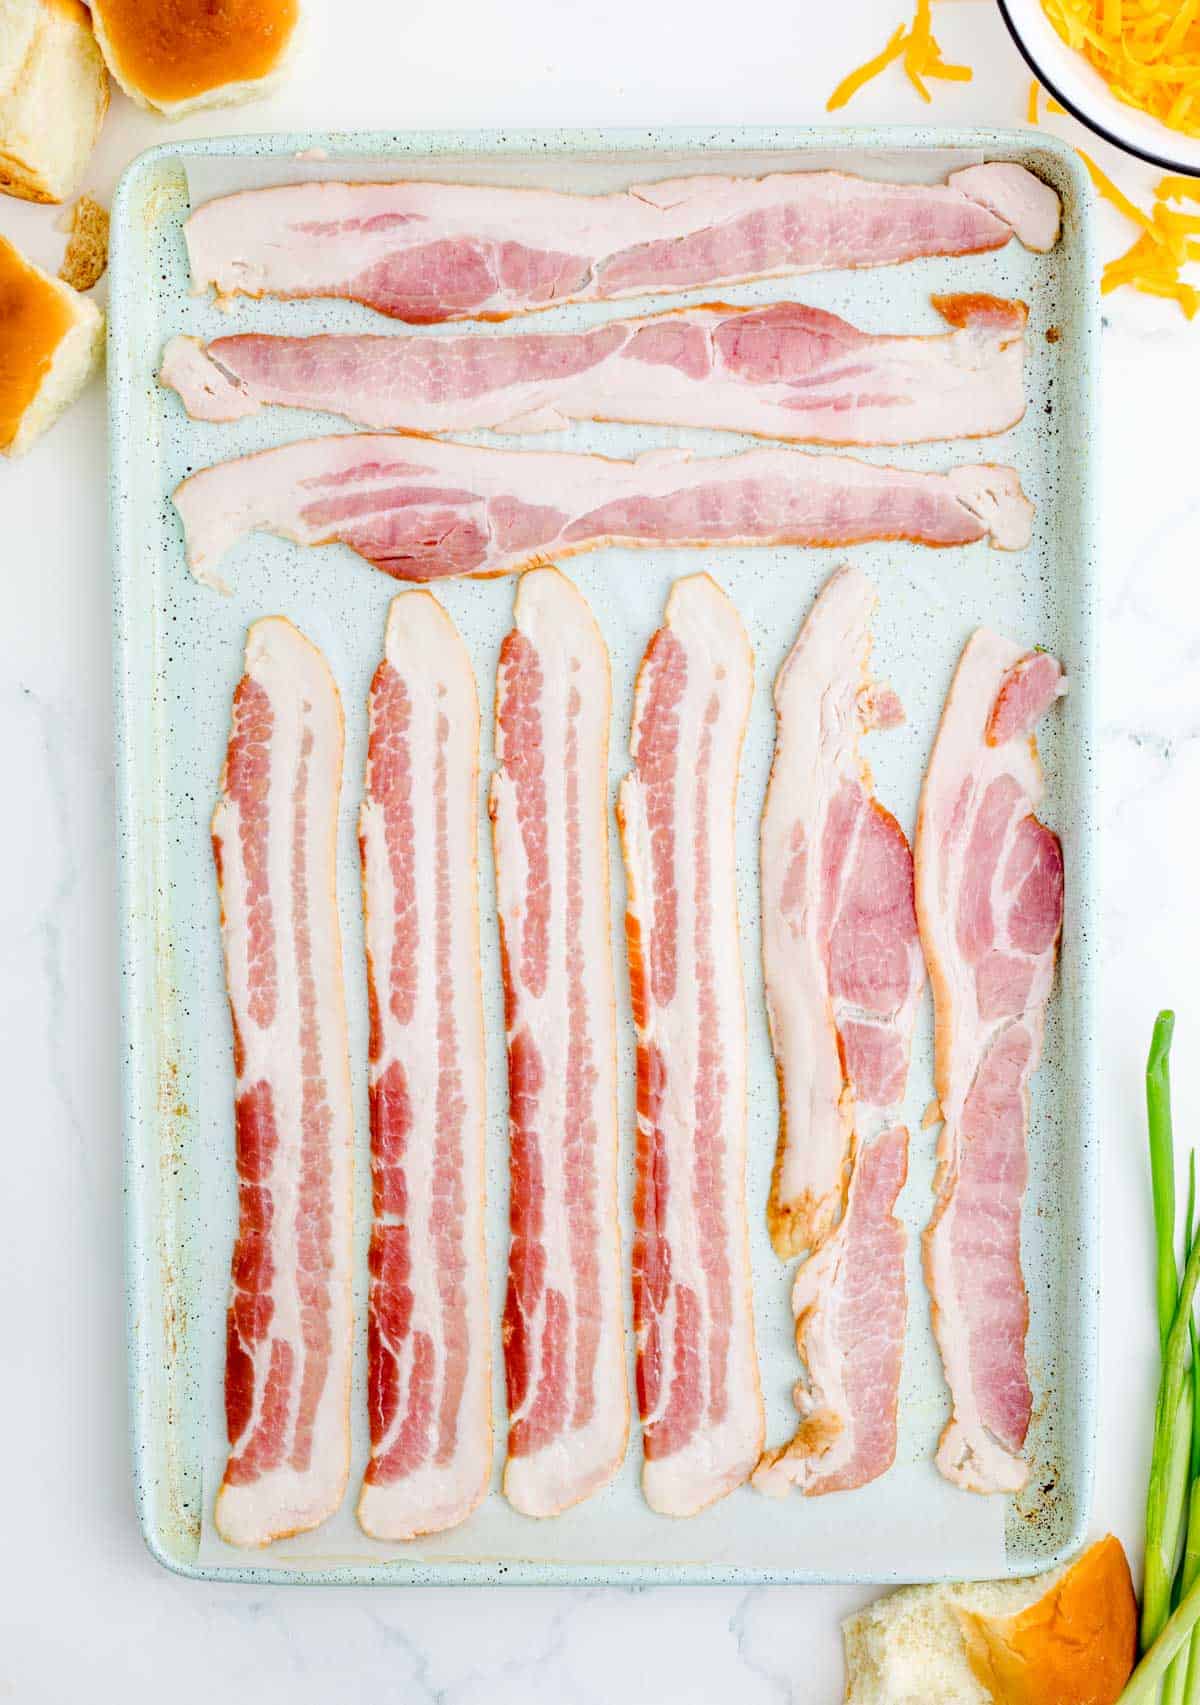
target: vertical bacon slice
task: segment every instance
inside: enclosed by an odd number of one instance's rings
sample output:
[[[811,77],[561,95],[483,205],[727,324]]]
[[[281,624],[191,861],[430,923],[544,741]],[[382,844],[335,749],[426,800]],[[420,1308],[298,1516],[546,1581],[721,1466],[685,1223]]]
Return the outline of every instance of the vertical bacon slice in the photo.
[[[953,1411],[937,1451],[941,1473],[969,1491],[1018,1491],[1028,1474],[1021,1456],[1032,1408],[1024,1351],[1029,1311],[1020,1258],[1020,1216],[1026,1177],[1030,1078],[1038,1062],[1062,919],[1063,867],[1060,842],[1034,815],[1044,784],[1032,729],[1065,685],[1058,662],[980,628],[966,645],[949,694],[922,791],[916,842],[916,907],[935,996],[935,1080],[941,1115],[935,1209],[924,1238],[924,1263]]]
[[[766,1454],[754,1477],[757,1488],[781,1496],[794,1483],[810,1494],[846,1489],[878,1477],[893,1461],[905,1317],[904,1232],[892,1213],[907,1167],[907,1130],[890,1124],[887,1111],[903,1096],[917,1005],[925,976],[914,909],[912,856],[897,821],[876,801],[859,747],[861,733],[903,715],[894,694],[873,684],[868,671],[875,592],[864,575],[850,567],[839,570],[822,590],[776,680],[777,743],[762,825],[763,950],[768,1012],[779,1073],[782,1121],[767,1214],[772,1241],[782,1258],[809,1251],[792,1289],[797,1345],[808,1374],[794,1392],[803,1423],[790,1444]]]
[[[757,1489],[772,1496],[784,1496],[793,1485],[812,1495],[852,1489],[872,1481],[891,1467],[896,1451],[897,1409],[906,1316],[905,1233],[893,1211],[907,1174],[908,1132],[898,1125],[877,1134],[856,1153],[844,1216],[835,1232],[796,1272],[792,1295],[798,1348],[807,1376],[796,1384],[794,1399],[803,1421],[790,1443],[764,1455],[752,1478]]]
[[[639,1405],[643,1426],[643,1490],[653,1510],[676,1516],[692,1515],[744,1482],[759,1457],[764,1421],[755,1347],[745,1206],[746,1112],[746,1023],[738,927],[734,829],[739,760],[753,684],[753,658],[743,625],[733,605],[711,578],[703,574],[676,581],[638,674],[632,729],[634,768],[621,785],[618,808],[628,885],[627,938],[637,1051],[637,1170],[633,1283]]]
[[[1049,248],[1057,238],[1059,205],[1055,193],[1020,166],[993,161],[954,174],[947,185],[891,184],[828,171],[779,173],[759,178],[706,175],[673,179],[596,196],[537,189],[427,182],[359,183],[314,182],[246,191],[209,201],[184,225],[194,290],[213,284],[221,296],[333,297],[355,300],[414,325],[466,318],[496,319],[574,301],[612,299],[842,267],[871,267],[932,255],[975,253],[1000,248],[1014,235],[1029,247]]]
[[[407,580],[513,573],[548,559],[610,546],[793,545],[824,546],[897,538],[935,546],[966,545],[989,537],[1001,549],[1023,549],[1029,542],[1033,511],[1012,468],[988,464],[959,465],[943,473],[908,470],[792,449],[762,448],[729,456],[695,457],[683,450],[653,451],[632,462],[580,454],[498,449],[392,435],[363,434],[298,441],[202,469],[179,485],[173,498],[184,525],[189,565],[198,579],[224,590],[214,565],[245,534],[261,529],[309,546],[341,541],[385,573]]]
[[[365,798],[360,817],[370,1016],[370,1092],[373,1206],[368,1307],[368,1399],[372,1449],[358,1507],[360,1525],[374,1537],[398,1541],[451,1527],[465,1518],[487,1491],[492,1448],[488,1293],[483,1234],[485,1095],[477,897],[477,806],[479,710],[470,658],[450,619],[429,592],[408,592],[392,601],[384,655],[371,686]]]
[[[833,575],[816,602],[776,680],[777,745],[762,823],[763,948],[767,1003],[781,1089],[780,1134],[766,1218],[774,1247],[782,1259],[814,1250],[842,1218],[857,1116],[887,1110],[903,1096],[913,1024],[924,975],[914,911],[912,861],[908,844],[896,820],[876,802],[858,745],[864,730],[903,715],[894,695],[873,689],[868,668],[876,593],[864,574],[847,566]]]
[[[612,1477],[624,1456],[628,1425],[616,1194],[617,1124],[614,990],[610,935],[608,792],[609,665],[603,639],[583,597],[556,568],[531,571],[519,582],[512,629],[502,645],[496,691],[496,770],[490,795],[505,987],[510,1099],[510,1253],[503,1331],[510,1428],[503,1490],[514,1507],[529,1516],[549,1517],[591,1495]]]
[[[191,337],[174,337],[164,351],[160,381],[176,391],[194,419],[233,420],[271,404],[329,411],[362,425],[436,434],[488,429],[540,433],[589,419],[721,429],[783,440],[843,444],[890,444],[993,434],[1014,425],[1024,411],[1025,304],[981,295],[934,296],[932,303],[952,330],[933,336],[870,335],[829,312],[789,301],[751,308],[710,305],[552,334],[410,336],[336,335],[297,338],[245,333],[203,344]]]
[[[256,621],[246,636],[246,671],[234,694],[232,728],[212,830],[234,1046],[239,1221],[228,1315],[225,1396],[230,1453],[215,1508],[216,1529],[229,1544],[256,1546],[317,1526],[339,1506],[349,1467],[349,1388],[351,1352],[352,1112],[336,894],[335,845],[343,743],[341,706],[333,679],[321,653],[284,618]]]

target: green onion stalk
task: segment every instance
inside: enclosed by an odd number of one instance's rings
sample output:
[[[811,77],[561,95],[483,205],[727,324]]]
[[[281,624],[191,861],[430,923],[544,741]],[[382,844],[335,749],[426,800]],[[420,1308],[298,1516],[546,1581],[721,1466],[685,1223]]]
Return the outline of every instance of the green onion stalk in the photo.
[[[1200,1576],[1200,1400],[1200,1359],[1194,1313],[1188,1316],[1188,1331],[1191,1359],[1192,1421],[1190,1432],[1189,1490],[1183,1558],[1174,1585],[1171,1608],[1175,1609]],[[1200,1641],[1190,1639],[1181,1648],[1170,1666],[1163,1684],[1162,1705],[1191,1705],[1200,1700]],[[1188,1195],[1185,1231],[1185,1252],[1190,1255],[1193,1245],[1196,1199],[1196,1159],[1194,1149],[1189,1157]]]
[[[1146,1517],[1146,1554],[1141,1633],[1142,1651],[1150,1649],[1170,1618],[1179,1556],[1184,1551],[1178,1581],[1182,1604],[1200,1572],[1200,1492],[1196,1492],[1195,1466],[1200,1457],[1200,1421],[1194,1399],[1197,1375],[1194,1357],[1189,1367],[1189,1350],[1196,1340],[1192,1312],[1200,1270],[1200,1237],[1192,1237],[1195,1202],[1194,1170],[1189,1196],[1187,1260],[1180,1285],[1174,1258],[1174,1224],[1173,1141],[1170,1112],[1169,1055],[1173,1018],[1164,1012],[1156,1024],[1147,1071],[1147,1097],[1158,1260],[1157,1291],[1160,1325],[1169,1298],[1172,1318],[1162,1343],[1162,1364],[1156,1409]],[[1172,1674],[1168,1698],[1177,1705],[1185,1698],[1187,1659]],[[1170,1257],[1170,1283],[1166,1278],[1164,1252]]]
[[[1200,1580],[1183,1597],[1163,1628],[1152,1649],[1143,1657],[1120,1696],[1118,1705],[1150,1705],[1158,1699],[1160,1687],[1172,1662],[1190,1637],[1200,1616]]]
[[[1160,1343],[1165,1354],[1166,1340],[1176,1313],[1178,1281],[1174,1243],[1175,1211],[1174,1154],[1171,1107],[1169,1065],[1174,1026],[1174,1012],[1162,1011],[1156,1020],[1146,1071],[1146,1096],[1156,1247],[1156,1290]]]

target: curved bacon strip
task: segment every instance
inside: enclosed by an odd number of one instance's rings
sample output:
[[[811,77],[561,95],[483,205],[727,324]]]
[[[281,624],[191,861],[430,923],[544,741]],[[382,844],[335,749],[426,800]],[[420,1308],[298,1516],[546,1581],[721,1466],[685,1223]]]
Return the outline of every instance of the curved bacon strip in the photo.
[[[550,568],[525,574],[518,587],[513,626],[502,647],[496,689],[496,770],[490,796],[505,985],[509,1067],[511,1166],[509,1275],[503,1329],[510,1426],[504,1488],[510,1503],[528,1516],[549,1517],[591,1495],[613,1476],[625,1453],[628,1419],[616,1198],[617,1143],[615,1014],[610,932],[608,786],[609,665],[605,645],[585,600],[568,579]]]
[[[369,1070],[373,1193],[368,1310],[368,1398],[372,1448],[357,1511],[363,1530],[380,1539],[406,1540],[462,1521],[487,1491],[492,1449],[488,1292],[483,1234],[485,1095],[477,897],[477,806],[479,710],[470,658],[450,619],[429,592],[409,592],[392,601],[384,655],[371,685],[365,799],[359,816],[371,1023]]]
[[[844,567],[823,588],[776,680],[777,744],[762,825],[763,950],[768,1010],[781,1090],[780,1136],[767,1214],[772,1240],[780,1257],[810,1252],[795,1278],[793,1302],[798,1350],[808,1373],[794,1393],[804,1423],[788,1446],[766,1453],[753,1479],[760,1490],[781,1495],[794,1483],[810,1494],[859,1486],[883,1473],[893,1462],[906,1304],[904,1233],[892,1211],[907,1168],[907,1130],[889,1126],[888,1111],[903,1095],[916,1010],[925,975],[914,910],[912,856],[898,823],[875,800],[858,745],[862,731],[903,714],[893,694],[872,684],[868,668],[876,594],[860,571]]]
[[[980,628],[966,645],[949,694],[922,792],[916,843],[916,907],[935,996],[935,1079],[941,1116],[935,1210],[925,1234],[924,1258],[935,1327],[954,1409],[936,1454],[941,1473],[969,1491],[1018,1491],[1028,1468],[1021,1456],[1033,1402],[1023,1353],[1029,1307],[1020,1262],[1020,1215],[1028,1167],[1025,1147],[1030,1079],[1038,1061],[1062,918],[1063,868],[1060,842],[1034,815],[1044,785],[1032,729],[1065,684],[1055,659],[1027,653],[993,632]]]
[[[739,758],[753,687],[753,657],[738,612],[711,578],[699,574],[676,582],[638,674],[631,738],[635,767],[621,785],[618,808],[628,885],[627,937],[634,1018],[638,1036],[638,1119],[633,1280],[639,1403],[643,1427],[643,1488],[650,1507],[664,1514],[690,1516],[743,1483],[759,1457],[764,1421],[755,1348],[744,1187],[746,1148],[746,1024],[738,927],[734,827]]]
[[[495,319],[574,301],[612,299],[826,269],[883,265],[929,255],[976,253],[1003,247],[1014,233],[1030,247],[1051,247],[1057,236],[1059,204],[1055,193],[1022,168],[997,161],[955,173],[946,186],[884,183],[834,172],[779,173],[760,178],[705,175],[667,180],[600,195],[581,195],[541,189],[426,182],[360,183],[312,182],[240,192],[208,202],[191,215],[184,228],[195,290],[214,284],[220,295],[349,298],[416,325],[465,318]]]
[[[870,775],[859,753],[860,735],[880,720],[903,715],[893,695],[873,691],[868,668],[876,593],[863,573],[844,567],[823,588],[774,685],[778,738],[762,823],[763,952],[767,1002],[781,1089],[780,1134],[767,1214],[773,1245],[782,1259],[819,1247],[842,1218],[858,1109],[858,1137],[868,1136],[904,1092],[912,1030],[924,973],[913,906],[912,857],[900,827],[872,796]]]
[[[705,306],[552,334],[420,336],[340,335],[297,337],[246,334],[219,338],[205,346],[192,337],[175,337],[165,351],[159,379],[177,392],[194,419],[234,420],[271,404],[327,411],[368,427],[437,434],[489,429],[512,433],[556,430],[576,419],[719,428],[787,441],[839,444],[889,444],[990,435],[1011,427],[1024,412],[1025,305],[983,295],[934,296],[932,303],[953,330],[932,337],[866,334],[834,314],[791,301],[756,307]]]
[[[792,1294],[798,1350],[807,1370],[793,1394],[803,1422],[785,1447],[765,1453],[752,1478],[757,1490],[782,1497],[794,1484],[810,1495],[853,1489],[878,1477],[893,1464],[896,1449],[898,1392],[901,1374],[907,1301],[904,1268],[906,1235],[893,1210],[907,1173],[908,1132],[899,1126],[881,1132],[860,1148],[855,1160],[844,1215],[836,1231],[796,1272]]]
[[[729,456],[695,457],[685,451],[656,451],[630,463],[592,455],[491,449],[429,439],[363,434],[298,441],[203,469],[180,484],[173,497],[184,525],[189,565],[198,579],[224,590],[214,568],[224,553],[246,534],[261,529],[309,546],[341,541],[379,569],[400,579],[423,580],[463,574],[491,576],[605,546],[840,545],[868,540],[904,539],[935,546],[965,545],[989,537],[1000,548],[1022,549],[1029,541],[1033,511],[1012,468],[985,464],[958,466],[945,473],[911,471],[791,449],[759,449]]]
[[[335,845],[343,743],[341,706],[333,679],[320,652],[286,620],[276,617],[255,622],[246,636],[246,671],[234,694],[232,730],[212,830],[234,1046],[239,1220],[228,1321],[225,1395],[230,1454],[215,1506],[216,1529],[229,1544],[256,1546],[314,1527],[339,1507],[349,1467],[349,1380],[353,1331],[350,1287],[353,1124],[335,885]]]

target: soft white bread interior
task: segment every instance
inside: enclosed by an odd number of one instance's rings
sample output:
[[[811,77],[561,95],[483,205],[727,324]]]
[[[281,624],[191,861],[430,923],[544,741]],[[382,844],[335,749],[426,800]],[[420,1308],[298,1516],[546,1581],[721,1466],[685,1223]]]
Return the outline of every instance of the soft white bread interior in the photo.
[[[37,202],[62,202],[77,188],[100,131],[109,100],[108,77],[86,7],[77,0],[0,0],[0,169],[0,191]],[[24,54],[5,87],[4,68],[23,44]]]
[[[1114,1705],[1133,1667],[1136,1654],[1137,1609],[1128,1565],[1119,1542],[1110,1536],[1089,1548],[1073,1563],[1031,1580],[939,1587],[907,1587],[882,1598],[843,1624],[847,1679],[846,1705]]]
[[[104,319],[92,301],[27,261],[6,239],[0,238],[0,454],[21,455],[80,393],[101,360]]]
[[[262,96],[280,80],[294,51],[299,32],[301,0],[224,0],[217,6],[210,0],[91,0],[95,33],[113,77],[134,102],[174,117],[196,109],[241,102]]]
[[[6,94],[12,87],[31,47],[41,10],[36,0],[0,0],[0,96]]]

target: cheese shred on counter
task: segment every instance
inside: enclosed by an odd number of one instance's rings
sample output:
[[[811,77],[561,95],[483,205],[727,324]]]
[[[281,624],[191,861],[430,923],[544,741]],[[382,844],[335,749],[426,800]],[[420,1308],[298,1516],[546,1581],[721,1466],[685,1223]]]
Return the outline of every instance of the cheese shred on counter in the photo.
[[[827,111],[834,111],[846,105],[860,89],[896,60],[902,60],[905,73],[923,100],[928,102],[932,99],[924,80],[971,81],[973,73],[970,67],[945,63],[939,46],[932,34],[930,0],[918,0],[911,25],[898,27],[881,52],[847,75],[837,86],[827,102]]]
[[[1200,259],[1200,214],[1176,211],[1167,204],[1180,199],[1200,203],[1200,179],[1172,175],[1161,180],[1156,190],[1153,211],[1145,213],[1118,188],[1086,153],[1079,151],[1099,194],[1140,228],[1140,235],[1124,254],[1104,265],[1100,290],[1106,295],[1122,286],[1129,286],[1144,293],[1174,300],[1190,320],[1200,307],[1200,290],[1180,278],[1180,267]]]

